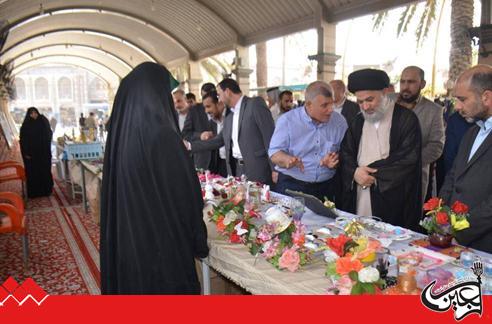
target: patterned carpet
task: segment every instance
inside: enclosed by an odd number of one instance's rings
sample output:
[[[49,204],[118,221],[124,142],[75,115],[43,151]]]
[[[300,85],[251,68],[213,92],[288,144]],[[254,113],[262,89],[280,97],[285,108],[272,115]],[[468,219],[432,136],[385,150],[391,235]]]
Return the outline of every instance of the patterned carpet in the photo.
[[[84,213],[80,199],[73,200],[64,181],[56,180],[52,196],[34,199],[29,199],[26,205],[26,215],[28,223],[30,255],[28,269],[24,268],[22,260],[22,247],[20,237],[14,234],[0,234],[0,283],[4,281],[10,276],[14,277],[20,283],[30,276],[50,295],[68,294],[100,294],[99,263],[99,226],[94,222],[90,213]],[[11,191],[21,193],[21,184],[17,181],[0,184],[0,191]]]

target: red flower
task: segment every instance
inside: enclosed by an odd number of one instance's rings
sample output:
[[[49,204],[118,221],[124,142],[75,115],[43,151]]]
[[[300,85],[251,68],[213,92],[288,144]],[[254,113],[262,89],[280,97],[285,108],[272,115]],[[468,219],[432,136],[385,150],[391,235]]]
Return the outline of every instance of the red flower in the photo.
[[[442,201],[442,199],[435,197],[430,199],[425,203],[424,204],[423,209],[426,211],[434,210],[435,209],[441,205]]]
[[[241,242],[241,238],[238,234],[237,236],[237,232],[234,230],[235,231],[231,234],[230,238],[230,242],[233,243],[239,243]]]
[[[460,214],[465,214],[467,213],[469,209],[467,205],[459,201],[455,201],[452,206],[452,209],[455,213]]]
[[[351,240],[351,238],[345,235],[341,234],[336,238],[331,238],[327,239],[327,244],[338,256],[342,257],[344,254],[344,247],[347,242]]]
[[[449,224],[448,223],[448,217],[447,213],[443,212],[438,212],[436,216],[436,220],[438,224],[443,225]]]

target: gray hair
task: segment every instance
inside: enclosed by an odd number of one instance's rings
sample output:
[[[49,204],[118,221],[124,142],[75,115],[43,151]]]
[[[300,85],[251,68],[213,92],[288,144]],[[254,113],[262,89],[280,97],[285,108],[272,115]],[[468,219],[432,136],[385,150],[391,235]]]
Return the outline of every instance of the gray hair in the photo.
[[[309,84],[305,91],[305,100],[308,101],[312,101],[319,95],[329,98],[333,98],[333,90],[331,86],[325,82],[321,81],[316,81],[310,84]]]
[[[179,89],[175,90],[172,94],[173,95],[178,95],[185,96],[185,91],[181,89]]]
[[[488,72],[481,72],[475,73],[471,76],[470,81],[470,89],[478,95],[481,95],[484,91],[488,90],[492,90],[492,72],[490,71]]]

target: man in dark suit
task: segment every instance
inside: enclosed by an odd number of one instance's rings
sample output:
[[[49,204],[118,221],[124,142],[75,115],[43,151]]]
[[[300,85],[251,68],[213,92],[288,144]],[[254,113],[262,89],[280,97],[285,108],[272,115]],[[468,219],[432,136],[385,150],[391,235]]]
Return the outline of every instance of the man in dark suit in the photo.
[[[452,205],[455,201],[460,201],[469,206],[469,219],[470,227],[457,232],[456,237],[459,243],[485,252],[492,253],[492,170],[491,166],[492,154],[492,67],[485,65],[478,65],[465,71],[458,79],[454,91],[454,95],[457,99],[455,109],[466,119],[474,119],[477,123],[467,131],[460,145],[452,168],[447,175],[443,186],[440,191],[440,195],[448,205]]]
[[[358,104],[354,102],[347,99],[346,96],[346,86],[342,80],[332,80],[329,85],[332,87],[334,96],[334,111],[335,111],[341,114],[345,117],[346,121],[349,126],[356,115],[360,113],[360,108]]]
[[[214,137],[222,131],[226,117],[231,113],[230,109],[226,107],[224,103],[218,101],[218,95],[216,91],[212,91],[204,95],[202,101],[205,111],[210,118],[209,123],[209,127],[210,131],[205,131],[200,135],[200,139],[205,141]],[[226,177],[227,175],[226,151],[224,145],[217,150],[211,151],[209,158],[208,169],[213,173]]]
[[[204,107],[202,103],[198,103],[189,109],[188,115],[186,117],[182,131],[182,135],[184,139],[191,142],[192,141],[199,140],[202,132],[208,131],[212,130],[209,127],[209,119],[205,111]],[[193,158],[194,162],[196,168],[207,169],[210,161],[210,154],[209,150],[204,152],[196,153],[193,154]],[[211,83],[204,83],[201,88],[201,93],[202,99],[205,94],[211,91],[215,91],[215,86]]]
[[[273,167],[268,156],[268,151],[270,140],[272,136],[274,128],[274,124],[272,116],[266,105],[265,101],[260,97],[251,98],[243,95],[237,82],[231,78],[226,78],[219,83],[217,90],[220,100],[234,111],[226,117],[222,131],[215,137],[207,141],[196,141],[190,144],[192,152],[210,151],[218,149],[225,145],[227,166],[228,174],[238,176],[245,174],[249,180],[263,182],[261,183],[272,184],[272,173]]]

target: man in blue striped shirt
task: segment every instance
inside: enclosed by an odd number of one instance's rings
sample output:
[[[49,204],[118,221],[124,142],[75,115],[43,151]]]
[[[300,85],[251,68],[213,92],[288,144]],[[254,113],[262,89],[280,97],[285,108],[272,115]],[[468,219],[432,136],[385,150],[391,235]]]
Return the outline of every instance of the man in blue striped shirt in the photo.
[[[290,111],[282,115],[278,120],[269,146],[269,155],[279,173],[276,191],[284,193],[286,189],[304,192],[320,198],[327,197],[332,200],[336,191],[334,177],[338,163],[338,150],[347,128],[347,124],[343,116],[333,111],[333,93],[331,87],[325,82],[317,81],[310,84],[305,90],[305,106]]]

